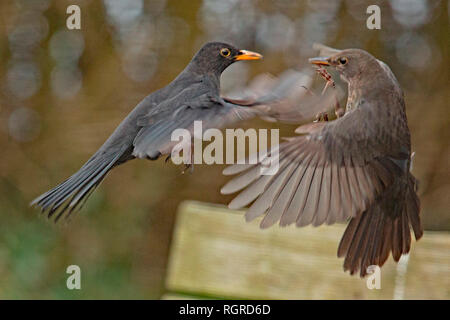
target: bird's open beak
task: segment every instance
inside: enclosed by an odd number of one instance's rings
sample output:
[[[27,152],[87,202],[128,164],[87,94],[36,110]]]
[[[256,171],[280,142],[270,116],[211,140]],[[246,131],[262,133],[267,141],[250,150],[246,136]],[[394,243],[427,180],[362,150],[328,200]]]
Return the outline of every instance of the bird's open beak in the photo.
[[[238,54],[238,55],[235,56],[235,60],[237,61],[242,60],[257,60],[262,59],[263,56],[260,54],[255,52],[244,50],[240,50]]]
[[[330,66],[329,58],[327,57],[316,57],[314,58],[310,58],[309,61],[312,65],[313,64],[321,66]]]

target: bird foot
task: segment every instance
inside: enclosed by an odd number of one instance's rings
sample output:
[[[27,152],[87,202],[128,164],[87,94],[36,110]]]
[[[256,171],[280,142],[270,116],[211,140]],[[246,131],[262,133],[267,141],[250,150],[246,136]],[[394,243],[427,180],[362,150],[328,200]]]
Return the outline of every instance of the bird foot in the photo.
[[[325,122],[329,121],[328,117],[328,113],[326,112],[321,112],[317,114],[315,120],[312,122],[318,122],[325,121]]]
[[[345,115],[345,108],[341,107],[338,100],[336,96],[335,97],[335,114],[337,118],[339,118]]]
[[[337,106],[335,109],[335,113],[337,118],[339,118],[345,115],[345,108],[340,107],[338,103]]]
[[[185,174],[189,169],[189,173],[191,173],[192,174],[194,170],[194,165],[192,164],[185,164],[183,171],[182,169],[182,174]]]

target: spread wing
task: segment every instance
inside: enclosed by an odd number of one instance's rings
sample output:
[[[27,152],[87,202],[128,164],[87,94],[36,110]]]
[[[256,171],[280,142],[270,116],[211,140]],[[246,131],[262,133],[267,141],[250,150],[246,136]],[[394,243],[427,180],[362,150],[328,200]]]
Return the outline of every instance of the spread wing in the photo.
[[[259,84],[251,86],[247,96],[242,99],[221,98],[212,94],[210,90],[200,82],[187,88],[174,97],[168,99],[153,107],[149,113],[138,119],[138,124],[141,128],[134,141],[133,156],[140,158],[147,158],[154,159],[163,154],[169,154],[178,141],[171,141],[172,132],[177,129],[187,129],[193,137],[194,121],[202,121],[202,127],[203,131],[210,128],[223,128],[241,121],[250,119],[254,117],[259,117],[269,121],[298,122],[313,118],[321,110],[317,106],[327,109],[332,107],[335,97],[331,95],[323,96],[313,96],[304,86],[310,83],[311,78],[306,73],[295,71],[289,71],[277,78],[269,79],[265,77],[258,80]]]
[[[307,88],[311,87],[313,78],[311,72],[307,69],[299,71],[290,69],[275,77],[268,74],[262,74],[255,78],[243,92],[236,94],[241,98],[237,99],[223,98],[228,102],[244,106],[253,107],[259,111],[258,116],[267,121],[274,122],[293,123],[298,124],[314,118],[320,113],[330,110],[335,106],[336,100],[338,100],[343,96],[343,92],[339,90],[329,91],[324,95],[315,95]]]
[[[134,144],[133,156],[140,158],[149,158],[153,159],[162,154],[170,154],[172,147],[179,142],[171,140],[172,134],[176,129],[186,129],[194,136],[194,121],[201,121],[203,131],[210,128],[222,128],[228,124],[252,118],[258,113],[256,109],[251,108],[228,103],[218,96],[214,97],[207,93],[203,93],[190,99],[177,99],[163,102],[168,105],[163,111],[147,115],[138,119],[138,125],[142,127],[134,140]]]
[[[406,154],[386,156],[385,141],[380,141],[380,128],[374,122],[372,107],[365,105],[336,120],[319,126],[305,135],[294,137],[276,147],[268,155],[261,157],[257,165],[234,165],[224,169],[224,174],[239,174],[224,186],[221,191],[224,195],[244,190],[228,205],[232,208],[242,208],[253,202],[246,214],[246,219],[251,220],[258,216],[265,214],[260,227],[269,227],[278,221],[283,226],[294,223],[298,226],[328,224],[354,217],[365,209],[401,172],[403,165],[407,158]],[[279,154],[279,171],[273,175],[263,175],[263,163],[271,156],[276,157],[276,150]]]

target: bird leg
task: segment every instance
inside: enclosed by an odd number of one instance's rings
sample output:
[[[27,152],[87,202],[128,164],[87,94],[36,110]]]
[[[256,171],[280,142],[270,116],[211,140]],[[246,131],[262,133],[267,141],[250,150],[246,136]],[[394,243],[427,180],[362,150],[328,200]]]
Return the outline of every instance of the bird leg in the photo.
[[[194,164],[192,163],[190,164],[185,164],[185,165],[181,173],[184,174],[189,170],[190,173],[192,174],[194,170]]]
[[[339,118],[345,115],[345,108],[340,106],[339,102],[336,96],[335,97],[335,113],[337,118]]]
[[[184,174],[189,170],[190,173],[192,174],[194,170],[194,158],[193,147],[191,147],[190,158],[190,163],[184,165],[184,167],[182,171],[182,174]]]
[[[316,119],[313,122],[329,121],[328,117],[328,113],[326,112],[321,112],[316,115]]]
[[[190,163],[184,164],[184,167],[181,172],[183,174],[189,169],[190,169],[190,173],[193,173],[194,166],[193,163],[193,154],[191,151],[190,158]],[[171,158],[171,154],[167,155],[166,160],[165,158],[165,163],[167,163]]]

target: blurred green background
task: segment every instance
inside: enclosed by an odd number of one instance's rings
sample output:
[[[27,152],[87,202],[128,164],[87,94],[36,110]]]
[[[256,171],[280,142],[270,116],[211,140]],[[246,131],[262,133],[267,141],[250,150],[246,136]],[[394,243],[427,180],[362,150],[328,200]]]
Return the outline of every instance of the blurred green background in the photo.
[[[307,58],[315,54],[311,46],[315,41],[339,48],[358,47],[367,50],[390,66],[404,89],[415,157],[413,171],[419,180],[423,222],[427,230],[450,230],[449,177],[449,2],[433,0],[357,1],[175,0],[115,0],[93,1],[7,0],[0,4],[0,299],[103,298],[159,298],[164,292],[164,279],[176,208],[182,200],[191,199],[224,204],[231,199],[218,193],[225,180],[221,174],[222,166],[196,166],[193,174],[181,174],[181,168],[159,161],[133,161],[113,171],[70,225],[60,226],[49,223],[27,204],[32,199],[75,172],[103,142],[126,115],[143,97],[171,81],[185,66],[202,43],[211,40],[229,41],[239,47],[260,52],[266,57],[260,62],[235,64],[223,74],[222,83],[224,93],[240,88],[260,72],[277,74],[288,68],[307,68]],[[82,272],[82,291],[66,289],[66,267],[72,264],[80,265]],[[381,6],[382,30],[368,30],[366,9],[371,3]],[[66,8],[73,3],[81,7],[81,30],[68,30]],[[256,120],[244,126],[279,127]],[[282,136],[292,135],[292,126],[280,125]]]

